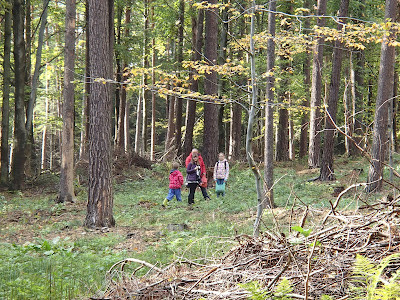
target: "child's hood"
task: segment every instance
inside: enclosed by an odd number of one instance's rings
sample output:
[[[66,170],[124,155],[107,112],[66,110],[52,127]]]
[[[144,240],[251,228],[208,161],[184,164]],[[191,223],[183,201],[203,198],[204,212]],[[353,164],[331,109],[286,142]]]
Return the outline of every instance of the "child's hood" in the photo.
[[[170,174],[177,175],[179,171],[178,169],[172,169],[170,172]],[[174,174],[175,173],[177,174]]]

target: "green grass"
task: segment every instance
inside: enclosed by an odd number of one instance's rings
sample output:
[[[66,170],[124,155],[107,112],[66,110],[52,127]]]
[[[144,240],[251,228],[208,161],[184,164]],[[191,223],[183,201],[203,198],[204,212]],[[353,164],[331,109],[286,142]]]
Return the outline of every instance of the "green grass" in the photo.
[[[204,201],[200,192],[196,192],[194,210],[187,210],[187,191],[183,190],[183,202],[172,201],[166,210],[160,206],[168,191],[168,167],[164,165],[156,165],[153,170],[137,170],[139,180],[126,182],[114,186],[114,214],[117,226],[108,232],[86,230],[81,226],[85,215],[86,195],[81,193],[77,204],[55,204],[55,193],[36,194],[27,192],[15,194],[4,193],[0,198],[0,229],[0,260],[0,299],[72,299],[89,297],[100,290],[104,290],[106,271],[116,262],[127,257],[133,257],[159,265],[165,265],[182,258],[206,263],[209,257],[219,257],[233,245],[232,237],[239,234],[251,234],[256,204],[253,173],[244,165],[233,165],[227,187],[227,195],[223,198],[216,198],[213,189],[209,189],[212,201]],[[327,183],[307,181],[319,174],[309,172],[301,163],[289,163],[279,164],[275,170],[276,184],[274,190],[275,202],[283,213],[283,221],[294,201],[300,206],[307,204],[319,209],[330,208],[329,201],[334,201],[333,190],[336,186],[348,186],[353,183],[366,180],[367,162],[363,160],[354,161],[344,158],[338,158],[335,168],[338,181]],[[354,209],[358,202],[353,195],[342,199],[341,208]],[[167,229],[167,224],[187,224],[188,230],[174,232]],[[269,230],[273,230],[271,215],[266,212],[263,225],[270,226]],[[358,179],[351,177],[354,168],[363,168],[364,171]],[[372,200],[359,190],[364,202]],[[57,176],[46,180],[57,181]],[[41,184],[45,186],[48,181],[44,180]],[[371,198],[382,197],[382,193]]]

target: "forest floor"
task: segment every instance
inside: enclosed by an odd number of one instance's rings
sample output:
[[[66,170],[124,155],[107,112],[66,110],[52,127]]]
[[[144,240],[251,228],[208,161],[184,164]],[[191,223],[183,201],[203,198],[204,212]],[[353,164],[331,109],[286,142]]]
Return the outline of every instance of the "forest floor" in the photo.
[[[183,202],[174,201],[165,209],[160,206],[168,191],[168,169],[166,165],[154,165],[151,170],[138,168],[124,170],[124,180],[118,180],[114,188],[114,214],[117,226],[90,231],[82,226],[86,211],[86,187],[77,185],[78,199],[76,203],[58,204],[54,201],[57,195],[58,176],[45,172],[23,192],[13,193],[2,191],[0,197],[0,299],[77,299],[89,297],[104,289],[107,283],[106,272],[113,264],[127,257],[133,257],[159,266],[163,266],[181,258],[199,262],[207,262],[207,258],[220,257],[236,243],[235,236],[242,234],[251,234],[255,215],[256,197],[252,173],[245,164],[236,164],[231,167],[231,173],[225,198],[216,198],[210,187],[211,201],[202,200],[201,193],[197,192],[194,210],[187,210],[187,190],[183,190]],[[335,164],[337,181],[326,183],[308,180],[318,176],[318,172],[306,169],[306,162],[278,163],[275,172],[276,183],[274,190],[276,209],[265,212],[262,227],[274,231],[273,213],[283,231],[288,230],[290,210],[308,205],[314,209],[316,218],[331,207],[329,201],[333,201],[342,189],[359,182],[365,182],[368,170],[368,162],[363,159],[354,160],[338,157]],[[348,193],[342,200],[338,209],[353,210],[364,203],[372,202],[393,192],[392,187],[379,194],[367,195],[360,190]],[[315,220],[310,219],[308,227],[312,227]],[[183,229],[173,224],[185,224]]]

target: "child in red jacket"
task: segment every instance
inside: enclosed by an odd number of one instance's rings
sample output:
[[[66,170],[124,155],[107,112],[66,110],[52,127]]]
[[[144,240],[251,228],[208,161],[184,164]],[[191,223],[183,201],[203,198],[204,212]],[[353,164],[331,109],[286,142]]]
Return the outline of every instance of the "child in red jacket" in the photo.
[[[163,203],[163,207],[167,206],[168,202],[170,201],[176,196],[177,201],[182,201],[181,194],[181,188],[184,182],[184,180],[182,174],[178,169],[179,168],[179,164],[177,162],[173,162],[172,165],[172,170],[170,171],[169,180],[169,192],[167,196],[164,200]]]

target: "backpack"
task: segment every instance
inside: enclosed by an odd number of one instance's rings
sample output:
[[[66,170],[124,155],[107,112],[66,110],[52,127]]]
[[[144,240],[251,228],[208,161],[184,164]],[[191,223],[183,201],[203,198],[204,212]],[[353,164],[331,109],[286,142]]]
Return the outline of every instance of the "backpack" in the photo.
[[[225,159],[224,163],[225,171],[227,168],[227,162]],[[215,163],[219,165],[219,160]]]

